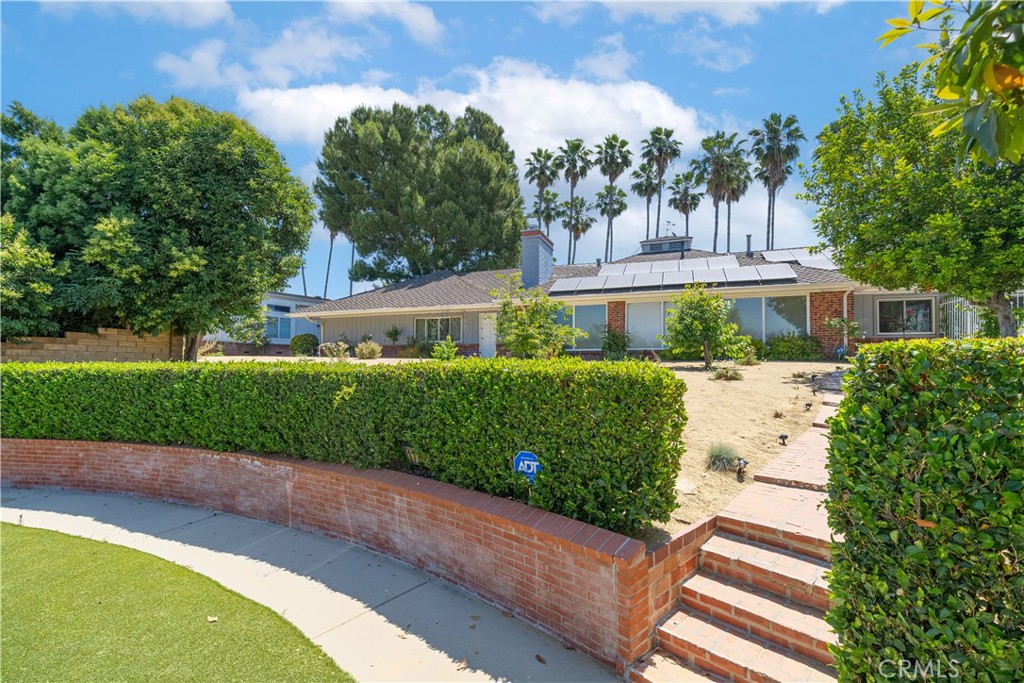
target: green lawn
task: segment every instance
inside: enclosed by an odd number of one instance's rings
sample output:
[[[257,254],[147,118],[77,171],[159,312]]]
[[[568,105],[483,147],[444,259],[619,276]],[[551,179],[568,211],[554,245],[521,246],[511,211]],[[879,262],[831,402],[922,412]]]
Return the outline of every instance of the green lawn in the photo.
[[[298,681],[350,681],[354,680],[288,622],[269,609],[244,598],[205,577],[151,555],[118,546],[5,523],[0,528],[0,569],[2,573],[2,606],[0,628],[0,677],[6,683],[18,681]]]

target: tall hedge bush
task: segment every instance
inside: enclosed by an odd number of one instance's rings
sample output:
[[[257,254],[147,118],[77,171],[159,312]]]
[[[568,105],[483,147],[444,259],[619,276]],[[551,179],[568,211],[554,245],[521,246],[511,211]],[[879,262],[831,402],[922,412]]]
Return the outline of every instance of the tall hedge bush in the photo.
[[[242,450],[392,469],[426,468],[436,479],[521,501],[617,531],[634,532],[653,520],[664,521],[675,506],[674,486],[683,450],[680,436],[686,420],[682,401],[685,385],[668,371],[646,362],[587,363],[574,359],[523,361],[508,359],[469,359],[458,363],[433,362],[386,365],[263,363],[192,364],[174,363],[6,364],[0,371],[2,381],[0,433],[6,437],[128,441],[188,445],[226,451]],[[520,449],[537,453],[543,468],[532,489],[524,476],[513,472],[512,459]]]
[[[832,529],[844,539],[835,544],[830,582],[833,604],[826,617],[840,637],[835,661],[842,681],[884,681],[897,679],[932,680],[987,681],[1024,681],[1024,339],[893,342],[866,346],[845,379],[846,396],[831,423],[829,499],[826,504]]]

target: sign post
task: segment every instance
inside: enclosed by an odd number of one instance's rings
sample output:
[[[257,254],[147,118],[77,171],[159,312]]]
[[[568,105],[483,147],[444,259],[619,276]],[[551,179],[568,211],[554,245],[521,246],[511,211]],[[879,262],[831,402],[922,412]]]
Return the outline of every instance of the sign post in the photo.
[[[542,466],[538,458],[534,453],[527,451],[521,451],[513,458],[513,466],[514,472],[525,475],[532,486],[535,480],[536,474],[542,470]]]

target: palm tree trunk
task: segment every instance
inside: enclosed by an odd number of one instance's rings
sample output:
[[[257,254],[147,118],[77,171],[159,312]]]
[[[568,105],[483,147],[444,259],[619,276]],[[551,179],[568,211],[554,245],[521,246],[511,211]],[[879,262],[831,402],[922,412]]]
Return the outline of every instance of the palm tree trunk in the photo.
[[[333,244],[335,240],[336,234],[332,232],[330,236],[330,242],[326,273],[323,298],[327,298],[328,285],[333,249]]]
[[[567,264],[572,264],[572,257],[573,235],[572,230],[569,229],[567,237],[568,246],[567,251]]]
[[[771,250],[771,233],[772,211],[772,191],[770,187],[768,190],[767,214],[766,223],[766,237],[765,250]]]
[[[685,222],[685,236],[689,237],[690,236],[689,225],[689,213],[685,213],[687,214],[684,214]]]
[[[350,281],[349,296],[352,296],[353,292],[353,283],[351,275],[351,271],[354,267],[354,263],[356,255],[356,248],[353,242],[351,251],[350,262],[349,279]]]
[[[609,255],[611,252],[612,226],[612,218],[609,214],[607,223],[606,234],[606,243],[604,255],[604,261],[607,263],[610,259]]]
[[[538,184],[538,201],[537,205],[538,209],[537,214],[537,228],[540,232],[542,225],[541,218],[543,202],[543,189],[545,189]]]
[[[776,224],[776,205],[778,188],[773,188],[772,193],[771,218],[771,249],[775,249],[776,237],[775,222]]]
[[[646,239],[650,239],[649,231],[650,225],[650,212],[651,198],[647,198],[646,209]],[[656,234],[657,237],[657,231]]]
[[[303,262],[301,265],[301,274],[303,290],[303,296],[307,296],[307,290],[305,272],[305,255]]]
[[[657,207],[656,228],[656,237],[660,235],[660,215],[662,200],[662,179],[663,178],[659,177],[658,182],[658,203]],[[650,202],[648,201],[648,207]]]
[[[714,227],[713,246],[713,252],[717,254],[717,242],[719,230],[719,203],[714,201],[715,217]]]
[[[731,253],[731,201],[727,200],[727,216],[726,253]]]

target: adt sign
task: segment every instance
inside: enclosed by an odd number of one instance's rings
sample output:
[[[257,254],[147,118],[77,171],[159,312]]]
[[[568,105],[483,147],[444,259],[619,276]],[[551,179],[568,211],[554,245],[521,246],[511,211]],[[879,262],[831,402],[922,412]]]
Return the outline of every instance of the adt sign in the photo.
[[[534,483],[536,474],[542,470],[542,466],[538,458],[534,453],[526,451],[521,451],[514,457],[513,464],[515,472],[525,475],[528,479],[531,485]]]

